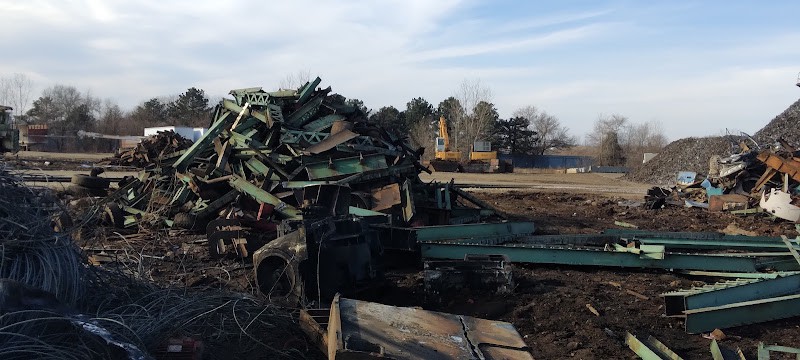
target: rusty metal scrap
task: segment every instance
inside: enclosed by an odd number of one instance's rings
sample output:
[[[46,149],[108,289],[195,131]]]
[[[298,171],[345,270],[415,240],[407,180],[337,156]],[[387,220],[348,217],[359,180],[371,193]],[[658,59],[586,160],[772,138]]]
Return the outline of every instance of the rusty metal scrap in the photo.
[[[133,148],[119,151],[114,157],[105,161],[108,165],[127,166],[131,166],[141,168],[154,163],[159,159],[171,154],[187,149],[192,145],[192,141],[181,136],[173,131],[162,131],[154,135],[145,138]]]
[[[234,99],[224,99],[215,107],[209,128],[200,139],[179,151],[161,150],[155,158],[149,151],[143,158],[150,163],[137,177],[120,184],[121,189],[110,196],[105,221],[116,227],[173,227],[195,232],[207,231],[211,256],[224,256],[231,252],[243,258],[253,255],[255,270],[262,292],[296,300],[310,293],[329,300],[335,293],[380,276],[383,244],[392,242],[392,232],[377,232],[373,225],[403,228],[460,224],[503,219],[494,209],[451,184],[423,183],[417,175],[427,169],[419,162],[423,149],[412,149],[405,136],[369,123],[364,112],[329,95],[331,89],[316,88],[322,81],[318,78],[295,90],[265,91],[260,88],[235,89],[229,93]],[[176,141],[169,136],[161,136],[170,145]]]
[[[392,306],[343,298],[337,295],[334,299],[330,309],[319,309],[303,310],[300,317],[301,327],[326,355],[328,359],[432,359],[477,359],[495,360],[506,359],[534,360],[526,344],[513,326],[509,323],[418,309]]]

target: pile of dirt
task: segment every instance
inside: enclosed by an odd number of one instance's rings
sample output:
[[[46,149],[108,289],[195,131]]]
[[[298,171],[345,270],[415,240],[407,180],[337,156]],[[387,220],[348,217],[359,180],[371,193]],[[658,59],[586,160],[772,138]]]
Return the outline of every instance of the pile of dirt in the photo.
[[[738,138],[731,136],[717,136],[697,138],[693,137],[676,140],[661,150],[657,156],[625,176],[626,180],[655,184],[674,184],[678,171],[692,171],[705,174],[709,171],[709,161],[712,155],[717,155],[723,157],[729,156],[733,150],[732,146],[738,142]]]
[[[755,140],[762,144],[770,144],[775,142],[777,138],[781,137],[791,144],[800,144],[800,100],[798,100],[779,115],[772,120],[754,135]]]

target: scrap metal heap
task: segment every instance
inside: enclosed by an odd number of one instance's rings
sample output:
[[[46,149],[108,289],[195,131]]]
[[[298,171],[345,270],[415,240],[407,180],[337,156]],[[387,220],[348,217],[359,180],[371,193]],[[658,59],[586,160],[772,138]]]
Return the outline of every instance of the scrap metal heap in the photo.
[[[724,158],[712,157],[709,161],[709,171],[707,176],[693,172],[685,171],[678,174],[676,187],[669,189],[655,187],[649,190],[645,200],[648,207],[656,209],[666,205],[691,206],[707,208],[711,211],[733,211],[741,214],[763,212],[773,216],[794,222],[800,221],[800,151],[781,138],[777,139],[775,146],[762,146],[747,135],[743,134],[734,154]]]
[[[418,162],[424,149],[412,149],[404,136],[367,122],[367,116],[359,108],[345,104],[340,96],[329,96],[331,88],[318,89],[318,78],[296,90],[264,91],[260,88],[232,89],[233,99],[224,99],[215,108],[208,131],[188,149],[162,155],[136,177],[120,182],[120,189],[109,197],[102,216],[106,222],[120,228],[155,227],[177,227],[195,231],[207,231],[211,256],[224,256],[234,252],[242,258],[252,254],[257,278],[263,292],[269,296],[296,300],[300,297],[331,299],[337,291],[346,291],[381,276],[381,255],[385,247],[414,250],[413,228],[501,220],[502,216],[485,204],[450,184],[424,183],[418,177],[419,171],[429,171]]]
[[[192,146],[192,141],[170,130],[171,131],[160,131],[155,135],[149,136],[143,139],[132,148],[119,151],[115,156],[100,163],[104,164],[120,166],[131,166],[139,168],[155,165],[155,161],[164,155],[187,149]]]

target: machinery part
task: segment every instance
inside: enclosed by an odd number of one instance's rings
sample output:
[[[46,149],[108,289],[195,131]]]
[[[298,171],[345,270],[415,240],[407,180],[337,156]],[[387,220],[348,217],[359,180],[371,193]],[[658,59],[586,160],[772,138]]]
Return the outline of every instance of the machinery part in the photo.
[[[762,191],[762,196],[759,205],[767,212],[779,218],[794,222],[798,222],[800,219],[800,207],[792,204],[792,199],[789,193],[776,189],[771,189],[769,193]]]
[[[105,205],[104,210],[103,218],[106,223],[111,225],[119,229],[124,228],[125,222],[125,215],[124,211],[120,208],[118,204],[114,203],[109,203]]]
[[[188,230],[195,230],[203,228],[203,223],[201,218],[194,214],[187,212],[180,212],[174,215],[173,222],[173,226],[176,227]]]
[[[460,170],[461,153],[458,151],[451,151],[450,142],[446,121],[444,117],[440,115],[439,124],[439,135],[436,139],[435,147],[434,160],[431,161],[431,165],[435,171],[455,172]]]
[[[206,227],[206,231],[208,240],[209,254],[212,258],[219,258],[227,254],[229,247],[233,248],[239,258],[247,258],[249,254],[247,247],[248,242],[246,237],[247,233],[241,223],[239,219],[216,219],[209,222]]]
[[[70,215],[66,212],[61,212],[55,216],[51,222],[51,226],[55,232],[64,232],[70,229],[74,224],[72,219]]]
[[[81,174],[77,174],[72,176],[71,183],[88,188],[95,189],[107,189],[110,183],[109,179]]]

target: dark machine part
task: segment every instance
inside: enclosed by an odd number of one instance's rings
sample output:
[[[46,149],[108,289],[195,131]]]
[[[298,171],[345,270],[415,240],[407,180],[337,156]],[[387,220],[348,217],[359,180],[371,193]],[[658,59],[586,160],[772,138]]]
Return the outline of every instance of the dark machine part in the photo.
[[[382,278],[382,256],[383,250],[375,230],[370,227],[367,220],[349,214],[350,191],[347,187],[331,185],[306,186],[303,190],[303,220],[284,220],[278,230],[278,237],[255,252],[253,258],[256,279],[261,292],[272,299],[295,303],[304,298],[326,302],[330,301],[337,292],[351,294],[367,283]]]

